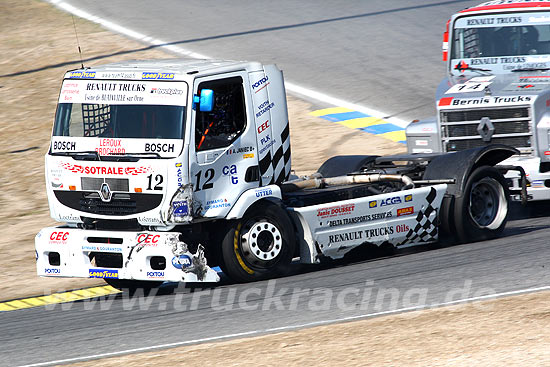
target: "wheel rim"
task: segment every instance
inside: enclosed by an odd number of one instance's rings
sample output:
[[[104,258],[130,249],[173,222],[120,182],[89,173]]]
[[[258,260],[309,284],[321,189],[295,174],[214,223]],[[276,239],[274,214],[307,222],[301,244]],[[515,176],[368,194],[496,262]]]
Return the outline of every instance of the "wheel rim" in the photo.
[[[505,218],[507,210],[501,210],[507,203],[504,191],[499,182],[494,179],[487,177],[473,184],[470,194],[470,199],[469,212],[472,219],[479,227],[484,228],[495,229],[499,227]]]
[[[273,224],[264,220],[251,220],[243,226],[240,238],[241,246],[243,251],[243,255],[250,264],[262,267],[267,267],[269,263],[276,259],[283,249],[283,239],[280,230]]]

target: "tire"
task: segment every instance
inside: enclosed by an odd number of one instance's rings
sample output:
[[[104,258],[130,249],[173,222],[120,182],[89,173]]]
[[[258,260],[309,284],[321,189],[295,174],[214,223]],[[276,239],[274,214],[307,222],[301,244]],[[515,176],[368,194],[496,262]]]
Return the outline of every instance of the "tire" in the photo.
[[[287,213],[280,205],[270,202],[262,202],[252,207],[240,220],[231,222],[222,242],[222,261],[220,265],[224,273],[236,282],[248,282],[282,276],[288,272],[295,248],[295,241],[292,223]]]
[[[456,233],[461,242],[472,242],[495,238],[501,234],[506,224],[508,216],[509,200],[509,194],[507,185],[505,180],[501,173],[493,167],[489,166],[481,166],[473,171],[466,183],[462,196],[456,198],[454,209],[454,218]]]

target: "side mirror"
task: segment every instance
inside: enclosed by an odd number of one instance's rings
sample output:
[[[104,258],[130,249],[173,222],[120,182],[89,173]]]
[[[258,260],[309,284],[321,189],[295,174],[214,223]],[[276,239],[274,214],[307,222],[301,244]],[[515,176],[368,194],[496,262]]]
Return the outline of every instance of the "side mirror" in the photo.
[[[203,89],[201,92],[200,97],[199,95],[195,95],[193,99],[193,103],[195,104],[199,104],[199,111],[204,112],[209,112],[213,110],[214,98],[214,94],[213,90],[209,89]]]

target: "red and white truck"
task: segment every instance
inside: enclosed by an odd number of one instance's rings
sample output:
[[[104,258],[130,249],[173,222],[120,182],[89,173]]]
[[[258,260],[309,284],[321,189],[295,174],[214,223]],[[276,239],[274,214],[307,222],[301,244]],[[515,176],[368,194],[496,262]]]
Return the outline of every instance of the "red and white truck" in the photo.
[[[506,224],[508,209],[508,189],[502,173],[492,166],[519,152],[511,147],[491,146],[456,153],[382,157],[372,156],[335,156],[323,164],[315,175],[305,178],[291,176],[290,134],[283,75],[276,66],[251,62],[176,60],[129,61],[67,72],[62,82],[49,150],[45,157],[47,191],[51,216],[63,225],[42,229],[36,237],[37,271],[40,276],[102,278],[116,287],[131,287],[162,282],[216,282],[220,276],[212,268],[218,265],[232,280],[244,282],[285,274],[293,258],[305,263],[318,263],[324,259],[338,259],[364,245],[392,245],[398,248],[438,241],[441,233],[456,233],[460,241],[474,241],[498,236]],[[311,145],[322,145],[323,141],[310,141]]]

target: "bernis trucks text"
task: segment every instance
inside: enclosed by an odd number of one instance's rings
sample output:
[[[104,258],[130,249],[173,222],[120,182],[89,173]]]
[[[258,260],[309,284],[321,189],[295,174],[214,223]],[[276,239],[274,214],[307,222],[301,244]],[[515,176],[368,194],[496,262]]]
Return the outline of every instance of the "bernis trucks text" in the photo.
[[[36,237],[37,271],[40,276],[101,278],[118,288],[173,282],[218,282],[217,266],[237,283],[284,275],[293,260],[306,264],[341,258],[363,245],[403,247],[434,242],[453,233],[462,242],[497,237],[506,224],[508,209],[508,189],[503,176],[493,165],[519,152],[515,148],[493,145],[451,154],[437,154],[390,156],[336,156],[325,162],[313,176],[299,178],[291,174],[290,132],[282,72],[275,66],[251,62],[176,60],[126,62],[67,72],[61,86],[50,148],[45,157],[46,184],[51,216],[64,225],[42,229]],[[310,141],[313,146],[324,142]]]

